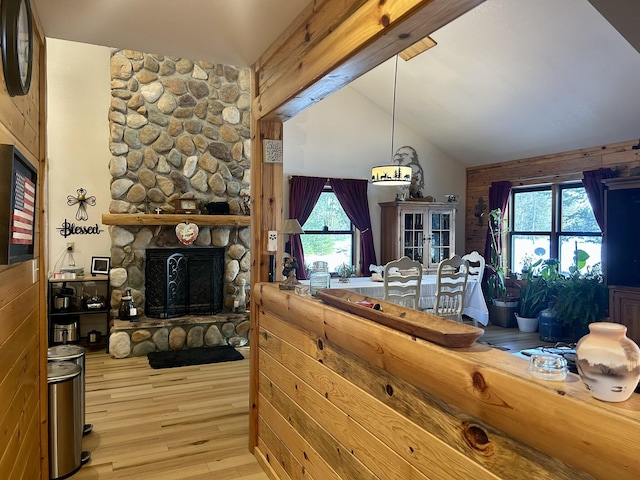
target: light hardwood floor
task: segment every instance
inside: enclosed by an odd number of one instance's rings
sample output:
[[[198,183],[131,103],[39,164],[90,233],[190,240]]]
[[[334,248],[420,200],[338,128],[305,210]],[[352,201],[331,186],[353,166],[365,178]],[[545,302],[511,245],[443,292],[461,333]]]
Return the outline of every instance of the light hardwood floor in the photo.
[[[131,479],[176,480],[216,479],[269,480],[248,449],[248,406],[249,348],[240,349],[246,359],[239,361],[197,366],[155,370],[149,367],[147,357],[113,359],[103,351],[88,349],[86,356],[86,421],[93,424],[93,432],[83,438],[83,449],[91,452],[92,460],[73,476],[73,480],[127,480]],[[480,340],[514,354],[523,349],[543,345],[537,333],[527,334],[519,332],[517,328],[505,328],[489,325]]]
[[[520,350],[533,348],[543,346],[552,346],[556,343],[544,342],[540,340],[539,333],[527,333],[521,332],[516,328],[506,328],[490,324],[483,327],[485,332],[478,341],[503,350],[513,354],[518,354]],[[467,319],[465,323],[471,324],[471,321]]]
[[[83,438],[83,449],[91,452],[92,460],[71,478],[75,480],[127,480],[131,479],[178,480],[216,479],[269,480],[248,449],[248,407],[249,349],[241,348],[246,360],[205,365],[155,370],[149,367],[147,357],[113,359],[103,351],[88,350],[85,358],[86,396],[86,421],[93,424],[93,432]]]

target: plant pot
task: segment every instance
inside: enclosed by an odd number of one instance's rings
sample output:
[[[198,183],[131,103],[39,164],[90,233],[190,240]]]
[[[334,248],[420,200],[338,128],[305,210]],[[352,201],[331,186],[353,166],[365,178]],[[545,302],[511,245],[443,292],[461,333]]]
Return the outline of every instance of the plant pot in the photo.
[[[492,300],[493,305],[495,305],[501,307],[518,307],[519,303],[519,298],[497,298]]]
[[[493,304],[489,305],[489,314],[490,322],[494,325],[506,328],[515,328],[517,325],[517,323],[514,315],[517,310],[517,301],[515,306],[505,306]]]
[[[568,324],[563,324],[563,329],[562,333],[563,341],[567,343],[577,343],[581,338],[590,333],[588,325],[585,325],[582,320],[577,319],[572,322]]]
[[[539,321],[539,317],[522,317],[516,313],[515,315],[517,322],[519,330],[523,332],[532,333],[538,331]]]

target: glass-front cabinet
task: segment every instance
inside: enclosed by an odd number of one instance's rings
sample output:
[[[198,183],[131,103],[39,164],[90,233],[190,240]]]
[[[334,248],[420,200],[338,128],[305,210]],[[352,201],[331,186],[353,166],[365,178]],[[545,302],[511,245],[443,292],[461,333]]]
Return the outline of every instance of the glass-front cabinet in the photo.
[[[457,204],[414,201],[395,201],[391,202],[380,203],[381,211],[381,264],[385,264],[390,261],[405,256],[421,262],[426,270],[434,273],[439,262],[450,257],[455,254],[455,215]]]
[[[424,246],[424,216],[422,212],[414,212],[408,211],[403,214],[401,220],[404,225],[402,243],[402,255],[409,257],[409,258],[423,262]]]

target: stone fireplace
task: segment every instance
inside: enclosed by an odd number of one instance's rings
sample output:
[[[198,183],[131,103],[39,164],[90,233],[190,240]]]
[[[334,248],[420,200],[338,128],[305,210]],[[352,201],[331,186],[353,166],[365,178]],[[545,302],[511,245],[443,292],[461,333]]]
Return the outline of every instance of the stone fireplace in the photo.
[[[230,215],[248,215],[250,164],[250,74],[248,69],[125,50],[113,50],[111,60],[111,103],[109,113],[111,159],[109,169],[112,177],[109,213],[138,215],[175,214],[177,199],[191,199],[203,214],[206,205],[213,202],[228,204]],[[182,245],[176,235],[176,225],[142,223],[138,224],[111,225],[111,300],[112,318],[116,317],[122,294],[127,289],[131,289],[135,304],[144,312],[139,323],[149,321],[159,328],[144,311],[147,293],[145,266],[148,249],[175,249],[196,250],[202,248],[220,249],[223,257],[218,279],[222,292],[221,315],[230,315],[238,288],[242,283],[249,284],[250,257],[250,230],[248,226],[234,224],[202,225],[194,244],[188,246]],[[237,337],[237,332],[225,327],[229,336],[219,340],[224,344]],[[184,221],[198,224],[198,215],[184,214]],[[190,326],[193,318],[183,320]]]

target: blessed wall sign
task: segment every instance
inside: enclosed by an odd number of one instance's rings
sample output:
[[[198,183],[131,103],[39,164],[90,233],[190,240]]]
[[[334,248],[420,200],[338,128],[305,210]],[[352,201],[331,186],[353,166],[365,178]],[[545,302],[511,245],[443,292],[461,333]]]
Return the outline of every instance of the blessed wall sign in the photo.
[[[61,227],[57,227],[57,229],[64,238],[66,238],[72,235],[95,235],[99,234],[105,230],[100,228],[99,224],[91,225],[77,225],[65,219],[62,223]]]

